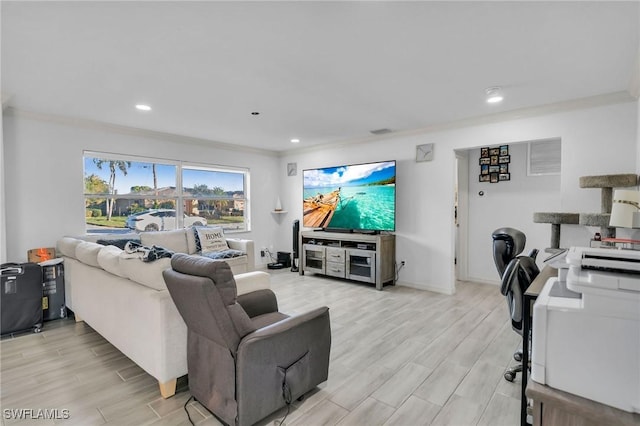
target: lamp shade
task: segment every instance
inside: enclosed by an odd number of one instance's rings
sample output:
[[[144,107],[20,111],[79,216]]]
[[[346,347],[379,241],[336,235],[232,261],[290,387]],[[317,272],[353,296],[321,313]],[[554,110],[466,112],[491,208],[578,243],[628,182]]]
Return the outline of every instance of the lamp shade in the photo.
[[[628,190],[616,190],[613,197],[613,200],[609,227],[619,227],[630,228],[634,227],[634,218],[640,209],[640,192]]]

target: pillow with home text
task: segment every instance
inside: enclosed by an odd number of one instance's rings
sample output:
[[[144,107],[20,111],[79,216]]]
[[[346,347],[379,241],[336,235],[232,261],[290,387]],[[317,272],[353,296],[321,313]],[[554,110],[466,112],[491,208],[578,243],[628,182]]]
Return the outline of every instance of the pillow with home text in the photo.
[[[196,229],[200,243],[202,253],[206,253],[222,251],[230,249],[224,236],[223,229],[220,227],[202,227]]]

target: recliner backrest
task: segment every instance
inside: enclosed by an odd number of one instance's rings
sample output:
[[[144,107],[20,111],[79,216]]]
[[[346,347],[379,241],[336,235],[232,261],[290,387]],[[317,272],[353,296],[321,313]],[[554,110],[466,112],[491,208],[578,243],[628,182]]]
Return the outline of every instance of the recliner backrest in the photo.
[[[255,330],[248,315],[237,302],[237,290],[231,269],[226,262],[218,262],[207,258],[177,253],[172,256],[171,263],[172,269],[164,270],[163,275],[168,289],[178,309],[189,329],[210,339],[220,345],[228,347],[234,356],[240,341],[244,336]]]
[[[514,228],[504,227],[496,230],[492,233],[493,243],[493,253],[494,261],[500,277],[502,277],[509,262],[517,256],[523,251],[526,244],[526,237],[524,233]]]
[[[523,322],[523,312],[524,294],[526,290],[539,273],[539,269],[536,264],[534,258],[529,256],[518,256],[510,261],[506,268],[502,278],[501,293],[506,297],[509,309],[513,329],[522,334]]]

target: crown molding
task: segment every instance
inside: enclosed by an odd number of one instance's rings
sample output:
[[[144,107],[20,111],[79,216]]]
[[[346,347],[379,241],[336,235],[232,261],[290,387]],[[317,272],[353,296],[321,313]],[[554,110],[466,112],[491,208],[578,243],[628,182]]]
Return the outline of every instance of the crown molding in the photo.
[[[147,137],[175,143],[183,143],[211,148],[215,148],[246,153],[253,153],[270,156],[278,156],[278,152],[271,150],[250,147],[211,140],[158,131],[115,124],[82,118],[77,118],[65,116],[19,109],[12,107],[7,107],[4,112],[7,115],[22,118],[94,130],[105,131],[126,135],[141,137]]]
[[[435,124],[421,128],[390,132],[383,135],[344,140],[336,142],[292,149],[281,152],[281,156],[319,151],[329,148],[336,148],[393,138],[415,136],[500,122],[537,117],[557,113],[637,101],[637,97],[628,91],[620,91],[594,96],[575,99],[537,106],[517,109],[503,112],[479,116]]]
[[[329,143],[278,151],[233,144],[206,139],[108,123],[94,120],[57,115],[18,109],[13,107],[8,107],[3,111],[6,115],[83,128],[106,131],[121,134],[159,139],[175,143],[184,143],[213,148],[278,157],[319,151],[329,148],[337,148],[395,138],[421,135],[481,125],[540,116],[622,103],[638,101],[637,95],[628,91],[621,91],[594,96],[575,99],[538,106],[518,109],[435,124],[421,128],[390,132],[383,135],[371,135],[360,138],[355,138]]]

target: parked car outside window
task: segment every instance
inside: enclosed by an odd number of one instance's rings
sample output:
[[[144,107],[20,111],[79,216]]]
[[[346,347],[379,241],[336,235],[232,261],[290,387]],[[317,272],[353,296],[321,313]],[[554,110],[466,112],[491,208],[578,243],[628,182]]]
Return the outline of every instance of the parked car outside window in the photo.
[[[131,229],[138,231],[158,231],[173,230],[177,229],[176,211],[172,209],[154,209],[133,214],[127,217],[126,226]],[[207,226],[207,219],[197,216],[188,216],[184,214],[184,227],[195,226]]]

